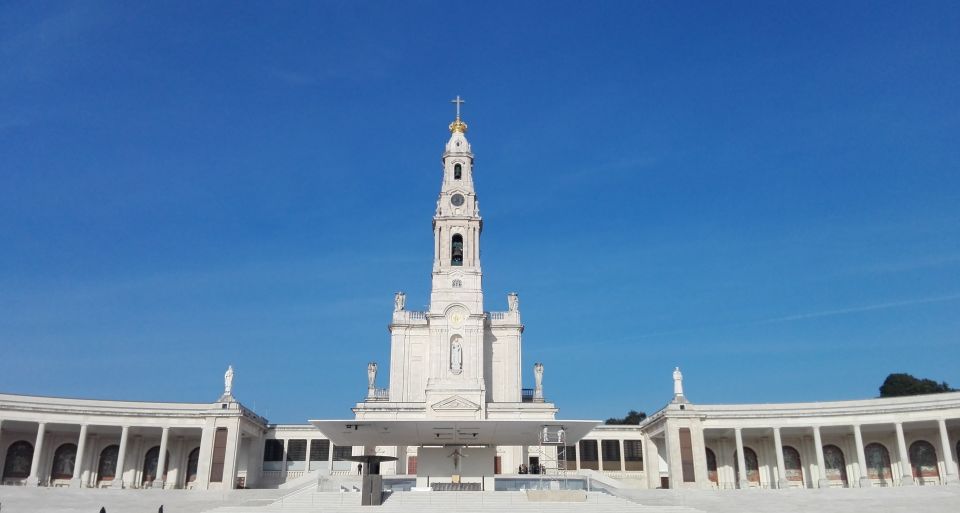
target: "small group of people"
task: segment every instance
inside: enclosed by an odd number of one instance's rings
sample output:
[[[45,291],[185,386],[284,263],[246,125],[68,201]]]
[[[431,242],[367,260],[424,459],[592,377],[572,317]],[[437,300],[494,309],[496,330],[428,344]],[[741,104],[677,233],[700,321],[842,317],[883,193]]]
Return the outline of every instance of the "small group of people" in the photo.
[[[545,465],[541,464],[530,467],[526,464],[520,464],[518,472],[520,474],[546,474],[546,469]]]

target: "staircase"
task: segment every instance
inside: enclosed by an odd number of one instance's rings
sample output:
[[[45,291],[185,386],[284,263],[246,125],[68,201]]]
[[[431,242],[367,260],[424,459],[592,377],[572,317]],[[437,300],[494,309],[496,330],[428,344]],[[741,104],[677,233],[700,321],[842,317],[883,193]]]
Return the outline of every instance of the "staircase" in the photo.
[[[527,500],[526,493],[521,491],[501,492],[396,492],[386,495],[382,506],[360,506],[360,493],[350,492],[320,492],[313,488],[307,488],[293,493],[267,505],[231,506],[212,509],[209,513],[308,513],[333,512],[356,513],[447,513],[453,511],[460,513],[513,512],[585,513],[661,512],[680,513],[698,513],[697,509],[675,506],[646,506],[601,492],[587,492],[586,502],[532,502]]]

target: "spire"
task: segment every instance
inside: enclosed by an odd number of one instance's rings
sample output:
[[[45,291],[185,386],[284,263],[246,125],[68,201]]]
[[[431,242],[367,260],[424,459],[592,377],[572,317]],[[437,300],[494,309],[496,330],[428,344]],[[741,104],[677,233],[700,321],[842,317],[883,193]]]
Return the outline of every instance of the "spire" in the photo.
[[[458,96],[453,100],[450,101],[456,105],[456,118],[454,122],[449,125],[450,133],[466,133],[467,129],[467,124],[462,121],[461,122],[460,111],[461,104],[466,103]]]

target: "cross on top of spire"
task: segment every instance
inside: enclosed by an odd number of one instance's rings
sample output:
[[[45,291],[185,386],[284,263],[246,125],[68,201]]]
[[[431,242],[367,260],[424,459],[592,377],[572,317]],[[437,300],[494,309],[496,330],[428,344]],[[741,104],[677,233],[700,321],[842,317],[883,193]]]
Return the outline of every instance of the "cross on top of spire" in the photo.
[[[455,99],[450,101],[456,105],[456,118],[454,122],[450,124],[450,129],[451,133],[459,133],[464,134],[467,130],[467,124],[461,121],[460,112],[461,104],[465,103],[465,101],[461,99],[458,94]]]
[[[459,95],[457,95],[455,99],[450,101],[456,105],[456,119],[459,120],[460,118],[460,110],[461,104],[465,103],[465,101],[461,99]]]

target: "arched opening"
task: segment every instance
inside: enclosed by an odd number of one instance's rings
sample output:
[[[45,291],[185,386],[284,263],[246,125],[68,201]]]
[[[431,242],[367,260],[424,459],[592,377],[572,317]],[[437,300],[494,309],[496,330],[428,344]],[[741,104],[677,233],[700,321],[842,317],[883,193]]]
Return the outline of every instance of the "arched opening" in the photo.
[[[6,456],[3,473],[3,479],[21,479],[29,477],[31,469],[34,448],[29,442],[21,440],[9,445]]]
[[[882,483],[892,479],[892,470],[889,452],[886,447],[881,444],[873,442],[864,447],[864,452],[866,460],[867,474],[870,479],[878,480]]]
[[[457,163],[454,167],[454,179],[459,181],[462,177],[462,168],[461,164]]]
[[[185,477],[185,485],[196,481],[198,472],[199,452],[200,450],[198,446],[190,452],[188,456]]]
[[[910,445],[908,453],[913,475],[922,484],[925,478],[939,479],[939,474],[937,455],[934,446],[925,440],[918,440]]]
[[[802,484],[803,480],[802,463],[800,455],[798,450],[791,446],[783,446],[784,468],[785,480],[792,482],[798,482]]]
[[[744,455],[745,461],[744,465],[748,484],[749,483],[760,483],[758,458],[754,450],[748,447],[744,447]],[[734,471],[738,485],[739,483],[739,464],[737,452],[734,451],[733,459],[734,463]]]
[[[451,253],[451,266],[463,266],[463,256],[464,252],[463,247],[463,237],[459,233],[452,236]]]
[[[97,482],[111,481],[116,477],[117,469],[117,462],[119,454],[119,445],[110,445],[102,450],[99,459],[97,470]]]
[[[66,479],[71,479],[73,476],[77,453],[77,445],[70,443],[66,443],[59,446],[55,451],[51,468],[50,476],[51,480]]]
[[[142,487],[151,486],[157,478],[157,468],[159,463],[160,447],[156,446],[148,450],[144,458],[141,483]],[[167,472],[169,465],[169,452],[167,452],[163,470],[162,481],[165,482],[167,477]]]
[[[706,462],[708,478],[710,481],[716,484],[718,483],[717,465],[717,461],[715,453],[709,448],[705,448],[706,456]]]
[[[842,450],[838,447],[834,445],[824,445],[823,450],[825,467],[824,472],[826,479],[833,481],[842,481],[846,486],[847,478],[845,460]]]

